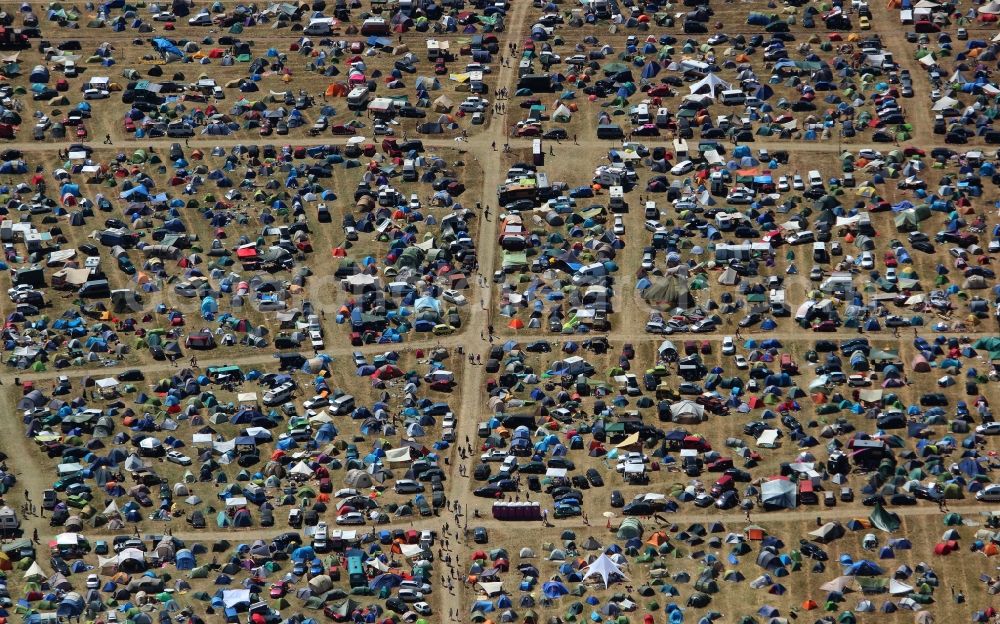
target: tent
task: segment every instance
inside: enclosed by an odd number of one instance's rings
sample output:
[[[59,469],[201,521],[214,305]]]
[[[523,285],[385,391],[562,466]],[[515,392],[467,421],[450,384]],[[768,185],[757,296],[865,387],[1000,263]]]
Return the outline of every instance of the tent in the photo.
[[[617,564],[606,554],[602,554],[588,566],[581,581],[585,581],[589,577],[593,575],[600,575],[604,582],[606,589],[609,585],[609,578],[615,576],[626,578]]]
[[[701,80],[689,86],[690,94],[703,94],[707,91],[713,99],[716,97],[716,89],[729,90],[732,86],[720,78],[713,73],[709,73]]]
[[[761,488],[762,501],[765,509],[794,509],[797,505],[797,488],[795,483],[786,479],[774,479],[764,483]]]
[[[901,522],[898,515],[885,509],[885,508],[877,504],[868,519],[874,527],[886,532],[893,532],[899,529]]]

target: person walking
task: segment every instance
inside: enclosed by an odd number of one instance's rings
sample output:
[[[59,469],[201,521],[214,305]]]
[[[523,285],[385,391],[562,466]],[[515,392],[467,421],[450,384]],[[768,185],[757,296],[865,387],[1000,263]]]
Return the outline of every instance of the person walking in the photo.
[[[106,134],[105,141],[104,139],[104,144],[108,145],[112,145],[113,144],[111,139],[110,134]]]

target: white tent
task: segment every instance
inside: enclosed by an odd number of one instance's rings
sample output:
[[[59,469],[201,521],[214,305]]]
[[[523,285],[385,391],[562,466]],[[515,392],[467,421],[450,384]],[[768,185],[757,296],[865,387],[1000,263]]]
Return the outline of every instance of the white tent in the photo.
[[[674,422],[685,422],[689,423],[698,422],[705,420],[704,411],[705,407],[691,400],[682,400],[669,406],[672,418]]]
[[[492,598],[502,593],[502,582],[479,582],[478,585],[488,597]]]
[[[981,14],[995,14],[1000,13],[1000,3],[996,0],[992,0],[991,2],[978,8],[978,12]]]
[[[23,579],[30,581],[32,580],[45,578],[46,576],[43,570],[36,561],[33,561],[29,568],[24,572]]]
[[[903,595],[911,593],[915,589],[911,586],[895,579],[890,579],[889,592],[892,595]]]
[[[701,80],[693,84],[689,87],[691,94],[702,93],[707,90],[711,97],[716,98],[716,89],[721,87],[722,91],[730,89],[731,85],[715,75],[714,73],[709,73]]]
[[[552,119],[555,121],[564,122],[570,121],[572,114],[571,110],[561,102],[552,115]]]
[[[934,111],[941,111],[953,107],[959,103],[958,101],[948,96],[944,96],[935,102],[932,109]]]
[[[623,578],[626,578],[618,565],[613,562],[606,554],[602,554],[588,566],[582,580],[585,581],[590,575],[600,575],[604,582],[606,589],[609,585],[609,578],[613,575],[617,575]]]

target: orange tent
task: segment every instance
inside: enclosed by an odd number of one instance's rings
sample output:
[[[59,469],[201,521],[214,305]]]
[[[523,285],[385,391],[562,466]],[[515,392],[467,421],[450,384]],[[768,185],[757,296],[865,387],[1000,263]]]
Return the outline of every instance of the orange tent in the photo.
[[[987,556],[995,556],[1000,554],[1000,546],[993,542],[989,542],[983,549],[982,552]]]
[[[659,546],[665,543],[669,540],[669,536],[663,530],[652,533],[647,543],[655,546]]]
[[[522,320],[516,318],[511,320],[508,324],[508,328],[515,329],[521,329],[525,326]]]
[[[802,609],[807,610],[812,610],[818,608],[818,604],[814,600],[810,599],[803,601],[802,606],[801,604]]]
[[[347,87],[342,83],[332,83],[326,88],[325,95],[328,97],[343,97],[347,95],[348,91]]]

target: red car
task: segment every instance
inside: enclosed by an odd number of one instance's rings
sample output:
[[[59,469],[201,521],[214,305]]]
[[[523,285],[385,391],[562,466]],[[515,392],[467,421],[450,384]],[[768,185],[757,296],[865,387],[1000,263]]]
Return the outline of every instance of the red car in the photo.
[[[825,320],[813,326],[812,328],[814,332],[836,332],[838,328],[837,323],[831,320]]]
[[[88,135],[87,129],[82,125],[78,125],[76,129],[76,137],[80,139],[87,139]]]
[[[288,589],[288,583],[285,581],[279,581],[270,585],[269,596],[273,599],[283,598],[286,594]]]
[[[125,131],[133,134],[136,130],[136,126],[134,121],[130,118],[125,118],[123,123]]]

